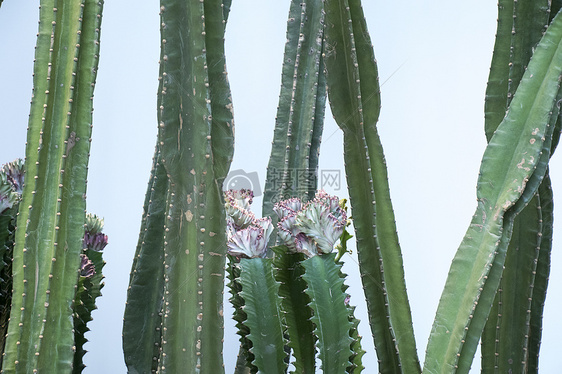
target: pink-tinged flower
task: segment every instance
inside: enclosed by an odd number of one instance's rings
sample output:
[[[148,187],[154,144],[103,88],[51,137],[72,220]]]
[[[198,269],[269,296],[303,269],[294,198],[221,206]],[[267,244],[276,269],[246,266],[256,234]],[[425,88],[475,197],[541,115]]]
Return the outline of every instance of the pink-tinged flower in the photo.
[[[91,278],[95,273],[95,268],[93,263],[85,254],[81,254],[80,276],[82,277]]]
[[[236,205],[232,205],[228,203],[225,204],[225,208],[227,216],[231,218],[231,223],[236,230],[238,230],[246,228],[256,219],[254,213],[246,209]]]
[[[272,229],[273,229],[270,222],[271,228],[267,227],[265,230],[262,226],[252,225],[244,229],[236,231],[229,239],[227,245],[229,254],[239,258],[253,258],[264,257],[267,251],[267,245]]]
[[[253,191],[248,189],[243,189],[239,190],[228,190],[224,192],[225,200],[227,204],[238,206],[244,209],[248,209],[252,203],[253,199]]]
[[[13,191],[17,193],[17,194],[21,194],[23,190],[24,178],[24,162],[21,158],[14,161],[3,165],[2,172],[6,174],[7,180],[11,186]]]
[[[6,210],[12,207],[17,201],[18,197],[17,193],[13,192],[12,188],[8,182],[6,176],[2,173],[0,173],[0,214]]]
[[[83,249],[88,249],[93,250],[97,252],[101,252],[108,244],[108,236],[100,232],[93,234],[86,230],[83,242]]]
[[[104,219],[99,217],[94,214],[88,213],[86,214],[85,225],[85,231],[88,231],[91,235],[99,233],[103,230],[104,224]]]
[[[302,201],[297,198],[292,198],[290,199],[281,201],[274,205],[273,209],[278,216],[280,220],[288,216],[296,214],[302,207]]]
[[[327,206],[332,214],[339,215],[342,210],[339,199],[337,196],[331,196],[328,194],[323,190],[320,190],[316,192],[314,200],[315,201],[319,202]]]
[[[229,190],[224,192],[225,202],[225,208],[227,216],[233,219],[228,223],[236,230],[240,230],[248,227],[256,218],[254,214],[249,210],[253,199],[253,192],[250,190],[246,190]]]
[[[342,234],[346,223],[346,216],[343,210],[336,212],[339,217],[332,213],[329,206],[316,199],[306,204],[304,208],[297,214],[296,220],[296,224],[304,234],[313,239],[318,246],[318,251],[325,254],[332,252],[335,244]]]

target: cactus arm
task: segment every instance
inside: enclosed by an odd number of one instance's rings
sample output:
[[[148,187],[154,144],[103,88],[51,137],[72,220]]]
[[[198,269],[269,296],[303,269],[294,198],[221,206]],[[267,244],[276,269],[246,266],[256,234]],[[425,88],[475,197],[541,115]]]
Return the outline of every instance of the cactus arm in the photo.
[[[299,1],[293,0],[290,7],[280,95],[271,154],[267,170],[267,175],[263,203],[263,215],[271,217],[275,226],[278,217],[273,213],[273,205],[282,199],[297,196],[313,197],[316,189],[316,178],[317,154],[322,130],[325,105],[325,94],[323,90],[323,75],[321,71],[321,61],[323,22],[323,1],[315,0]],[[309,159],[312,153],[316,158],[312,166]]]
[[[73,342],[71,307],[74,295],[83,235],[87,164],[91,126],[92,97],[97,65],[97,48],[89,44],[99,43],[99,21],[101,6],[96,2],[66,2],[57,8],[58,3],[42,0],[36,56],[34,88],[28,135],[26,181],[22,199],[26,208],[18,220],[14,264],[14,301],[8,334],[6,355],[3,363],[5,372],[22,371],[68,372],[72,366]]]
[[[279,284],[274,278],[272,262],[270,259],[256,258],[252,259],[240,259],[240,283],[242,287],[240,295],[244,300],[245,304],[244,308],[247,318],[244,324],[250,329],[247,337],[252,343],[251,351],[255,357],[253,363],[261,373],[285,373],[287,369],[286,354],[284,349],[285,343],[283,338],[284,328],[282,321],[281,302],[278,295]]]
[[[362,338],[358,332],[358,327],[360,320],[354,317],[355,307],[348,307],[349,311],[349,317],[352,327],[350,331],[350,336],[352,340],[351,348],[352,354],[350,358],[351,365],[347,368],[347,372],[352,374],[356,374],[361,373],[364,368],[362,362],[362,358],[366,352],[362,349],[361,342]]]
[[[310,306],[313,311],[312,321],[315,325],[315,334],[318,338],[319,357],[322,362],[322,369],[324,373],[340,373],[345,372],[346,368],[351,365],[349,360],[352,355],[350,331],[353,327],[348,317],[349,311],[345,303],[346,294],[343,290],[344,284],[341,275],[341,263],[335,264],[335,253],[327,255],[315,256],[302,262],[305,272],[302,276],[307,283],[306,293],[310,296]]]
[[[497,314],[487,321],[493,320],[493,324],[486,323],[485,329],[491,329],[492,339],[482,339],[482,350],[488,353],[488,359],[492,361],[485,364],[483,355],[483,367],[492,367],[500,372],[519,371],[526,367],[527,357],[531,303],[533,297],[534,273],[536,269],[540,245],[540,234],[542,227],[540,213],[539,199],[536,195],[528,205],[514,220],[514,230],[508,247],[502,279],[495,298],[494,305]]]
[[[167,208],[168,188],[168,181],[165,169],[159,161],[159,152],[157,148],[146,199],[145,208],[145,215],[131,273],[123,324],[123,347],[126,365],[131,372],[143,373],[155,370],[161,341],[161,323],[162,301],[164,285],[163,270],[163,250],[164,226]]]
[[[562,18],[556,17],[538,46],[504,120],[492,138],[484,154],[477,191],[479,205],[471,224],[453,262],[440,302],[428,345],[424,372],[450,372],[458,365],[464,368],[458,372],[468,371],[476,345],[488,314],[500,277],[513,218],[533,196],[545,173],[549,155],[552,129],[550,116],[558,90],[558,77],[562,68],[562,48],[558,46],[562,38]],[[522,157],[527,159],[520,165]]]
[[[315,364],[316,350],[313,332],[314,328],[312,321],[312,310],[307,306],[310,302],[309,296],[305,293],[306,283],[302,278],[304,270],[300,264],[304,258],[303,254],[297,253],[287,253],[285,246],[273,247],[275,254],[273,262],[276,272],[276,279],[280,283],[279,292],[283,308],[283,312],[287,327],[287,331],[289,338],[288,346],[292,349],[292,354],[294,358],[295,373],[310,373],[315,372]]]
[[[337,122],[344,132],[344,142],[346,170],[358,245],[358,254],[364,287],[368,305],[370,322],[374,337],[381,372],[407,372],[414,373],[420,371],[415,345],[409,305],[405,289],[404,274],[390,197],[384,156],[375,125],[380,111],[380,99],[377,72],[372,46],[367,34],[365,22],[359,2],[355,1],[347,3],[350,10],[346,10],[347,2],[326,1],[326,65],[330,103]]]
[[[223,13],[223,23],[226,24],[228,20],[228,17],[230,12],[232,0],[224,0],[222,1]]]
[[[533,49],[539,41],[549,20],[549,11],[548,2],[544,0],[529,2],[515,2],[511,0],[503,0],[498,3],[498,24],[485,102],[485,131],[488,142],[502,120],[524,72],[532,53]]]
[[[548,281],[550,266],[550,258],[552,246],[553,222],[553,197],[549,175],[547,173],[543,182],[539,188],[539,196],[542,221],[542,232],[539,253],[533,290],[533,299],[531,303],[530,330],[528,349],[528,363],[527,368],[529,373],[538,373],[538,366],[542,327],[542,319]]]
[[[227,175],[233,158],[234,148],[234,128],[232,98],[226,71],[226,63],[224,49],[224,37],[226,21],[230,7],[230,1],[224,2],[221,9],[213,2],[205,4],[205,30],[207,43],[214,48],[207,48],[207,57],[210,91],[212,119],[211,127],[212,147],[215,173],[215,177],[219,182],[222,191],[222,182]]]
[[[222,2],[216,1],[203,2],[191,0],[183,2],[164,0],[161,3],[162,37],[161,66],[161,98],[159,110],[159,139],[163,164],[169,179],[169,200],[165,226],[164,249],[164,288],[162,328],[162,348],[158,371],[173,373],[181,371],[218,373],[225,371],[222,362],[222,291],[224,283],[225,239],[224,209],[214,164],[221,159],[213,159],[212,131],[211,78],[208,65],[208,53],[213,55],[212,49],[223,48],[222,37],[219,45],[216,38],[207,38],[206,25],[223,24]],[[224,165],[222,170],[229,170]]]

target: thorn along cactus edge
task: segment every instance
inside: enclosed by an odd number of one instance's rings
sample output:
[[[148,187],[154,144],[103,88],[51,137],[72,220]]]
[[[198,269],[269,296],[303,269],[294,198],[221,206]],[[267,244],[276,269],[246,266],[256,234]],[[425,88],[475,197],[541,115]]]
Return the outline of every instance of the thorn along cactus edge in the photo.
[[[537,373],[553,231],[553,198],[548,165],[561,134],[562,19],[559,1],[499,0],[496,38],[485,101],[485,136],[488,142],[478,176],[476,211],[451,265],[427,345],[424,364],[419,362],[383,151],[377,128],[380,106],[380,92],[376,62],[360,0],[290,0],[278,109],[264,195],[262,219],[251,212],[252,190],[222,190],[234,154],[234,125],[231,93],[227,76],[224,41],[231,0],[160,0],[161,52],[157,103],[158,133],[141,223],[141,229],[130,276],[123,326],[123,357],[129,373],[223,373],[223,291],[228,288],[240,339],[235,373],[361,373],[468,373],[480,341],[483,373]],[[86,213],[86,182],[92,124],[93,95],[99,56],[102,0],[41,0],[25,161],[15,160],[0,169],[0,344],[1,373],[81,373],[86,331],[103,284],[103,252],[108,242],[100,217]],[[342,134],[349,198],[332,197],[316,185],[325,110],[328,101]],[[361,295],[349,295],[341,262],[353,235],[357,239],[358,272],[361,278],[379,367],[363,367],[364,352],[352,303]],[[305,176],[305,190],[291,175],[297,170]]]

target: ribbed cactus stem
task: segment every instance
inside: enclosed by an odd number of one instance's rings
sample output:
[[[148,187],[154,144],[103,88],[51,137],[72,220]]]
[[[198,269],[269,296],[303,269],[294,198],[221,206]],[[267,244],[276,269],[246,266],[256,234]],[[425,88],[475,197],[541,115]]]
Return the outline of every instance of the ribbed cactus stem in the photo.
[[[74,343],[71,308],[75,292],[84,230],[86,179],[92,121],[92,104],[94,84],[97,71],[102,2],[96,0],[72,1],[43,0],[41,4],[39,30],[34,71],[34,86],[27,141],[25,184],[16,232],[13,269],[14,279],[14,293],[3,368],[3,372],[41,372],[66,373],[72,370]]]
[[[290,7],[282,75],[282,82],[271,153],[267,173],[263,204],[263,215],[272,217],[275,225],[277,219],[273,211],[273,205],[281,200],[293,197],[312,199],[317,187],[317,171],[319,148],[323,125],[326,97],[326,86],[321,57],[322,50],[324,17],[324,2],[320,0],[293,1]]]
[[[230,3],[216,0],[161,0],[161,51],[158,102],[158,141],[153,170],[145,203],[145,212],[131,278],[124,324],[124,346],[126,363],[130,371],[172,373],[180,372],[219,373],[223,371],[222,354],[223,319],[222,296],[226,248],[225,219],[221,188],[232,158],[233,142],[232,106],[224,58],[224,31]],[[145,292],[151,298],[147,304],[144,300]],[[156,273],[156,281],[152,282],[152,275]]]

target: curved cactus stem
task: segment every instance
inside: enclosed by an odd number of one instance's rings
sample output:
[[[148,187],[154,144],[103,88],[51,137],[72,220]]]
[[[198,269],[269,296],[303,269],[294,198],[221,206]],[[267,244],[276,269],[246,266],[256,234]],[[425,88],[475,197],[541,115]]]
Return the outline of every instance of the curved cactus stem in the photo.
[[[525,371],[528,364],[529,332],[529,323],[535,278],[536,261],[538,261],[541,224],[539,197],[537,195],[522,212],[515,218],[512,237],[508,247],[502,279],[482,335],[482,368],[484,372],[498,371]],[[503,118],[505,110],[509,105],[533,52],[543,33],[552,12],[547,1],[529,2],[502,1],[499,5],[498,29],[486,99],[486,133],[488,141]],[[558,108],[555,106],[552,121],[557,121],[559,127]],[[558,141],[553,139],[552,153]],[[503,81],[504,87],[498,86],[497,81]],[[498,47],[505,44],[509,45],[508,49]],[[488,112],[495,105],[496,111]]]
[[[379,371],[383,373],[415,373],[420,371],[415,344],[409,303],[407,298],[401,252],[398,242],[387,177],[386,165],[376,126],[380,109],[380,97],[376,64],[372,47],[359,1],[327,0],[326,4],[325,57],[330,102],[334,116],[344,133],[344,143],[346,171],[358,246],[358,254],[371,327],[379,360]]]
[[[486,93],[485,108],[485,131],[488,142],[503,119],[508,107],[526,68],[534,49],[542,36],[549,22],[549,0],[532,1],[500,0],[498,4],[498,24],[492,60]]]
[[[261,373],[286,373],[288,358],[284,348],[286,343],[283,338],[285,327],[282,321],[281,302],[279,295],[279,283],[274,279],[272,259],[253,258],[255,259],[240,259],[240,276],[239,280],[242,288],[239,294],[243,299],[245,304],[244,309],[247,318],[243,323],[250,329],[247,337],[252,343],[251,351],[254,356],[253,363]]]
[[[4,373],[37,371],[42,372],[65,373],[72,371],[74,341],[71,306],[74,297],[84,233],[86,181],[92,119],[92,97],[97,70],[102,2],[97,0],[67,1],[42,0],[41,5],[39,30],[34,71],[34,87],[27,139],[25,185],[22,197],[23,210],[18,217],[13,269],[14,277],[14,293],[3,368]]]
[[[351,364],[350,359],[354,353],[350,349],[353,342],[350,332],[355,327],[349,319],[349,310],[345,302],[346,297],[344,280],[341,274],[341,264],[334,261],[335,253],[331,254],[314,256],[301,263],[305,270],[303,277],[307,284],[306,292],[310,298],[310,307],[313,311],[312,321],[315,326],[314,332],[318,339],[319,357],[322,363],[322,369],[324,373],[343,373]]]
[[[477,191],[478,207],[465,237],[453,261],[439,305],[427,349],[424,373],[453,372],[464,373],[468,371],[500,280],[507,248],[511,234],[514,218],[534,196],[545,174],[550,154],[552,135],[555,120],[551,116],[559,88],[558,78],[562,70],[562,17],[556,16],[535,51],[534,55],[511,103],[509,111],[491,139],[483,157]]]
[[[12,265],[14,242],[14,233],[16,221],[16,217],[19,204],[0,213],[0,365],[2,364],[4,348],[11,307],[12,291]]]
[[[154,162],[145,202],[140,237],[132,267],[123,324],[123,346],[125,362],[130,372],[144,373],[155,371],[160,348],[161,336],[162,301],[164,285],[163,272],[163,251],[164,225],[167,211],[168,181],[165,169],[159,161],[158,147],[155,152]]]
[[[530,335],[528,341],[528,356],[527,373],[538,373],[539,352],[541,339],[542,327],[542,318],[550,268],[550,260],[552,245],[553,223],[553,198],[550,179],[548,172],[540,186],[538,194],[540,203],[542,222],[541,242],[537,261],[535,269],[536,273],[534,281],[533,294],[530,310]]]
[[[319,149],[324,117],[326,97],[326,84],[321,62],[324,18],[324,0],[292,0],[287,27],[287,40],[284,57],[281,89],[270,159],[268,164],[263,203],[263,216],[270,216],[275,227],[278,218],[273,211],[273,205],[283,199],[298,197],[308,200],[313,198],[317,187],[317,170]],[[274,238],[269,243],[273,244]]]
[[[295,369],[294,373],[311,373],[315,372],[315,363],[316,353],[314,332],[314,326],[311,320],[313,311],[309,308],[310,298],[305,292],[306,288],[306,283],[302,278],[305,269],[299,263],[304,260],[304,255],[300,253],[288,253],[285,245],[272,248],[275,253],[273,261],[275,268],[275,274],[276,280],[280,283],[279,294],[283,308],[283,312],[289,338],[288,345],[292,349],[292,354],[295,359],[293,363]]]
[[[201,1],[193,0],[161,0],[161,34],[162,38],[159,98],[159,133],[160,161],[165,170],[169,182],[166,206],[163,246],[164,285],[162,305],[161,348],[157,371],[164,373],[188,372],[215,373],[223,372],[222,355],[223,320],[222,311],[222,295],[226,246],[224,209],[221,190],[222,180],[228,171],[232,154],[232,127],[231,104],[224,63],[224,33],[225,11],[222,1],[214,0]]]

